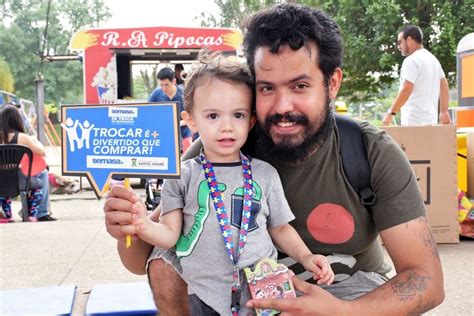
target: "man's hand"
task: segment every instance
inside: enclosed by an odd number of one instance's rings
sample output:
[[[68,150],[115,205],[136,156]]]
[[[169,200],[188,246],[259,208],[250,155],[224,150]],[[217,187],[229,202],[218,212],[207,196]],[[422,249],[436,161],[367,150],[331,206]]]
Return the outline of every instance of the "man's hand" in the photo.
[[[386,113],[384,119],[383,117],[382,124],[383,126],[387,126],[391,125],[393,117],[393,115],[389,113]]]
[[[140,239],[136,233],[135,226],[132,224],[134,220],[136,210],[133,208],[140,204],[144,205],[140,198],[131,190],[121,186],[114,186],[107,196],[104,207],[105,219],[105,223],[107,231],[113,238],[117,239],[117,250],[121,260],[126,269],[135,274],[143,275],[147,272],[145,269],[148,257],[154,246]],[[130,247],[126,248],[126,235],[130,235],[133,241]],[[159,217],[159,210],[157,210],[149,217],[156,221]]]
[[[105,221],[107,232],[113,237],[118,240],[122,240],[124,241],[127,234],[132,236],[132,240],[137,238],[135,228],[132,224],[133,220],[134,204],[141,203],[139,198],[133,191],[121,186],[115,186],[108,194],[104,205]]]
[[[297,315],[301,316],[308,315],[334,315],[336,306],[340,314],[350,314],[349,305],[345,313],[343,312],[346,307],[346,305],[351,304],[346,301],[340,300],[333,296],[328,292],[316,285],[311,284],[301,280],[296,277],[293,277],[293,283],[296,289],[303,293],[304,296],[295,298],[281,299],[272,298],[256,299],[249,300],[246,305],[247,307],[251,308],[274,309],[282,312],[281,316]]]
[[[451,117],[450,119],[449,112],[443,112],[445,113],[440,113],[439,116],[439,120],[440,124],[452,124]]]

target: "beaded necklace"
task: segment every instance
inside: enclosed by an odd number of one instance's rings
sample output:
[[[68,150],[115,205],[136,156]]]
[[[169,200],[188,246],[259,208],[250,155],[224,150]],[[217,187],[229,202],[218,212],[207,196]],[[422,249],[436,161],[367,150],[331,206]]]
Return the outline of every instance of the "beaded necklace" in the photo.
[[[240,304],[241,288],[239,271],[237,265],[240,256],[245,245],[248,231],[248,227],[250,219],[251,199],[251,194],[253,190],[253,182],[250,161],[246,156],[241,153],[243,180],[244,178],[244,195],[242,213],[241,228],[239,234],[239,243],[237,249],[234,245],[229,217],[229,215],[225,207],[222,193],[219,189],[214,170],[212,164],[206,158],[202,150],[200,156],[201,164],[204,171],[214,206],[227,253],[233,265],[233,279],[231,295],[231,311],[233,316],[237,316],[240,308]]]

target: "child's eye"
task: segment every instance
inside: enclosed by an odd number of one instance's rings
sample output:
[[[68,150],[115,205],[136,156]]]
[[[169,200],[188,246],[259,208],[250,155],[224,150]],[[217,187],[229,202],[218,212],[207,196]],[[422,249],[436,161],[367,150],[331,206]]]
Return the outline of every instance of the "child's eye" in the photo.
[[[212,120],[214,120],[218,118],[218,115],[215,113],[211,113],[213,114],[209,114],[207,117]]]
[[[245,114],[243,113],[236,113],[234,114],[235,118],[240,119],[241,119],[245,118]]]

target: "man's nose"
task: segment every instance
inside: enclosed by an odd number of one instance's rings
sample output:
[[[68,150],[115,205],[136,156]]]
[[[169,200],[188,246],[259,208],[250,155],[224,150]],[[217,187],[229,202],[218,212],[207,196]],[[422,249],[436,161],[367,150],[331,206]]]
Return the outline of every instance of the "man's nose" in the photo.
[[[292,99],[290,94],[289,91],[283,91],[281,90],[276,92],[276,96],[275,96],[273,108],[276,113],[281,114],[292,112],[294,109]]]

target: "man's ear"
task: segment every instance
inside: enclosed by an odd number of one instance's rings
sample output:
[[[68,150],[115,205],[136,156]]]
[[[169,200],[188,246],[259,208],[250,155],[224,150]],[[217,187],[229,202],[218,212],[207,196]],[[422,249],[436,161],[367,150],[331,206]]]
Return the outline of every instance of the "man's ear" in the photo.
[[[249,123],[249,132],[252,129],[256,122],[256,115],[254,114],[253,113]]]
[[[341,68],[337,67],[334,71],[330,78],[329,83],[328,89],[329,91],[329,99],[334,100],[336,97],[342,81],[343,76]]]
[[[194,121],[190,113],[186,111],[182,111],[181,114],[181,118],[185,121],[188,128],[190,128],[193,133],[196,133],[197,131],[197,129]]]

